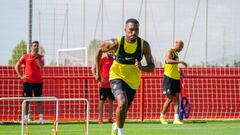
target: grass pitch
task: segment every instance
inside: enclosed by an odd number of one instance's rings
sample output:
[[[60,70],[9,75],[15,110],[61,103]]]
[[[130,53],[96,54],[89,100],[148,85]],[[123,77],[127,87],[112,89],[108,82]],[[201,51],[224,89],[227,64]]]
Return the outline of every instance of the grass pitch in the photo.
[[[145,121],[147,122],[127,122],[125,125],[125,134],[128,135],[238,135],[240,132],[240,121],[189,121],[182,125],[174,125],[171,123],[167,125],[162,125],[157,122]],[[84,123],[59,123],[58,135],[84,135]],[[104,123],[100,125],[95,122],[90,122],[89,135],[111,135],[111,124]],[[53,124],[47,124],[42,125],[36,124],[30,124],[29,129],[30,135],[50,135]],[[0,135],[21,135],[21,124],[0,124]]]

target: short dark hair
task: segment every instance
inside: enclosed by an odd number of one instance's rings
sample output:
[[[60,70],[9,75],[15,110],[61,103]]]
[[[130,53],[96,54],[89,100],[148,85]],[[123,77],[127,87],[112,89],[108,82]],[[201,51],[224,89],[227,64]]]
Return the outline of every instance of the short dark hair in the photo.
[[[127,20],[126,23],[126,24],[130,23],[139,24],[138,20],[133,18],[131,18]]]
[[[179,40],[180,45],[184,46],[184,42],[181,40]]]
[[[39,44],[39,42],[37,41],[33,41],[32,44],[37,43],[35,44]]]

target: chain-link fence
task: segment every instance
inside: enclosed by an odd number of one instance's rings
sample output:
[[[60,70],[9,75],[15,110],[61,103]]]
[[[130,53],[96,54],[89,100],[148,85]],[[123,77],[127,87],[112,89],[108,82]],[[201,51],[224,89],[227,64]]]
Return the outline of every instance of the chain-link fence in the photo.
[[[240,46],[237,44],[240,43],[240,11],[238,6],[240,3],[238,0],[156,0],[133,0],[129,1],[125,0],[60,0],[32,0],[32,25],[29,22],[29,1],[23,0],[12,0],[1,2],[0,28],[1,26],[0,36],[2,43],[0,47],[1,52],[0,63],[2,65],[14,64],[12,59],[17,59],[22,55],[13,55],[21,52],[14,50],[19,44],[28,44],[29,38],[29,24],[32,28],[32,40],[39,40],[45,56],[45,61],[46,65],[56,65],[57,49],[76,48],[95,46],[93,40],[102,40],[114,38],[125,34],[123,30],[125,20],[129,18],[137,18],[140,23],[140,37],[144,38],[150,43],[153,55],[158,66],[162,64],[165,52],[172,46],[174,39],[182,39],[186,46],[179,56],[191,65],[205,65],[205,64],[222,66],[228,65],[232,66],[236,62],[240,62]],[[94,55],[90,53],[88,58],[93,60]],[[90,60],[89,65],[93,64]]]

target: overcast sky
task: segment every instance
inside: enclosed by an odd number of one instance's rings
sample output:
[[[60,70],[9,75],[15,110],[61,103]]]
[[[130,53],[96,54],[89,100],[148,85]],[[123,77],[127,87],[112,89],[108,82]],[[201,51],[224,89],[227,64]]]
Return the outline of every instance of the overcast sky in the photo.
[[[104,0],[103,15],[104,20],[101,28],[101,12],[98,20],[100,0],[86,0],[85,15],[85,43],[83,46],[83,0],[41,0],[33,1],[33,40],[39,40],[46,51],[47,64],[55,57],[56,49],[63,48],[72,48],[88,46],[91,40],[93,40],[95,34],[97,39],[101,40],[117,37],[122,35],[122,0]],[[210,63],[232,63],[234,59],[240,60],[240,12],[239,8],[240,0],[209,0],[208,19],[208,39],[207,58]],[[131,17],[138,18],[140,22],[140,36],[144,38],[150,43],[154,58],[162,62],[164,54],[172,45],[173,35],[173,0],[148,0],[147,7],[147,16],[145,16],[145,1],[141,7],[141,0],[133,0],[129,1],[125,0],[124,7],[124,21]],[[191,65],[196,64],[201,64],[205,59],[205,41],[206,25],[205,21],[206,9],[206,0],[201,0],[199,7],[197,16],[190,43],[187,51],[186,51],[195,14],[197,7],[198,0],[176,0],[175,37],[181,39],[185,42],[185,47],[180,57],[182,59],[186,52],[187,52],[185,60]],[[7,61],[11,58],[12,51],[16,45],[20,40],[24,40],[28,42],[28,0],[1,0],[0,9],[0,39],[1,43],[0,50],[1,55],[0,60],[0,65],[7,65]],[[103,35],[101,35],[101,29],[103,29]],[[145,24],[145,19],[148,22]]]

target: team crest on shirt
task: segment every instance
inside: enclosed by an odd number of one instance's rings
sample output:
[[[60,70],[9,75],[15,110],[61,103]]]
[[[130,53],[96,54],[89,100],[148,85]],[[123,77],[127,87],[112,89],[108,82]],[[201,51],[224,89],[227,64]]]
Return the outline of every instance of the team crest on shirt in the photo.
[[[170,91],[170,89],[167,89],[167,93],[171,92]]]
[[[116,89],[117,87],[117,85],[115,83],[113,86],[113,89]]]

